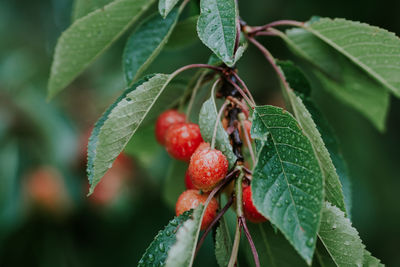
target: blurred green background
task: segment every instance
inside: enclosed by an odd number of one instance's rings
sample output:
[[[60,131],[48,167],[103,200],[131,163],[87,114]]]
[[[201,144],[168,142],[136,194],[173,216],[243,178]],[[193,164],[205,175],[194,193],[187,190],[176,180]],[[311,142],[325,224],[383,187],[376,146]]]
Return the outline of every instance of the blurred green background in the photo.
[[[1,0],[0,7],[0,266],[135,266],[154,236],[174,216],[174,209],[163,200],[163,184],[168,168],[169,158],[153,139],[151,127],[145,129],[130,143],[123,159],[116,165],[97,195],[88,199],[85,172],[85,144],[90,128],[105,109],[125,87],[120,59],[127,34],[119,41],[68,88],[49,103],[45,102],[47,81],[54,46],[59,35],[70,23],[72,0],[15,1]],[[398,172],[400,140],[400,100],[392,97],[386,133],[378,133],[363,117],[321,92],[316,92],[315,97],[338,136],[352,177],[353,199],[352,220],[369,250],[389,266],[400,266],[399,244],[400,230],[400,211],[399,204],[400,176]],[[239,1],[241,16],[250,25],[260,25],[277,19],[292,19],[304,21],[314,15],[346,18],[380,26],[400,35],[400,2],[371,0],[363,1],[321,1],[315,0],[293,1],[248,1]],[[250,48],[238,65],[241,76],[253,92],[259,104],[280,103],[276,79],[271,69],[255,49]],[[210,52],[198,42],[183,49],[163,51],[147,71],[168,73],[185,64],[206,62]],[[280,40],[264,37],[261,41],[280,59],[288,58],[288,51]],[[216,266],[210,237],[202,249],[197,266]]]

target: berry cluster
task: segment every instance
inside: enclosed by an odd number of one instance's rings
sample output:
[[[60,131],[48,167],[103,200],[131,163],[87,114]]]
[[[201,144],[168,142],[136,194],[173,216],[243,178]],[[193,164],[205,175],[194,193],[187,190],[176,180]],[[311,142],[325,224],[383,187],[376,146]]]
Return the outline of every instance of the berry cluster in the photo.
[[[193,123],[187,122],[185,115],[175,110],[167,110],[160,115],[156,122],[155,133],[157,141],[165,147],[170,156],[178,160],[189,162],[189,166],[184,178],[184,180],[187,190],[182,193],[179,197],[176,204],[176,215],[178,216],[188,210],[196,208],[199,204],[205,204],[211,191],[227,176],[229,163],[223,152],[211,147],[209,143],[204,142],[198,125]],[[251,193],[251,188],[246,181],[243,187],[243,210],[245,218],[253,222],[262,222],[266,220],[256,209],[252,202]],[[209,201],[205,212],[201,226],[202,230],[207,229],[216,217],[219,206],[218,200],[213,196]],[[248,136],[250,136],[251,122],[247,120],[243,124]],[[225,117],[222,123],[225,129],[229,132],[227,119]],[[244,135],[239,127],[238,134],[240,139],[245,139]]]

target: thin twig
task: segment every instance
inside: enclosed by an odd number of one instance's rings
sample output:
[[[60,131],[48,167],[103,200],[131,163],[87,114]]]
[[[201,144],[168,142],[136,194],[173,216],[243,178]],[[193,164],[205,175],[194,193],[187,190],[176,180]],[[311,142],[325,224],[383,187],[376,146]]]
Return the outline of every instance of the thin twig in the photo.
[[[242,215],[243,217],[242,196],[242,183],[244,174],[242,171],[236,181],[235,187],[236,205],[236,212],[238,217],[235,234],[235,237],[232,249],[231,256],[229,262],[228,267],[233,267],[235,263],[237,260],[237,256],[240,242],[241,230],[241,224],[239,219]]]
[[[242,111],[245,115],[247,118],[249,115],[249,113],[248,106],[236,98],[235,98],[231,96],[227,96],[226,99],[227,99],[231,102],[232,102],[238,106]]]
[[[179,8],[178,12],[179,11],[180,14],[182,12],[186,5],[190,0],[184,0]]]
[[[246,143],[248,147],[249,151],[252,161],[252,166],[256,165],[255,164],[255,154],[254,154],[252,145],[246,128],[244,122],[245,122],[245,118],[242,117],[244,117],[243,114],[239,114],[239,119],[242,129],[245,139]]]
[[[211,70],[222,72],[223,70],[223,68],[214,66],[207,64],[191,64],[182,67],[173,72],[170,76],[174,77],[178,74],[186,70],[196,68],[202,68],[213,69]]]
[[[221,107],[217,115],[213,132],[213,134],[211,142],[211,149],[213,149],[215,148],[216,136],[219,123],[221,119],[221,117],[225,109],[230,102],[227,100],[226,100]]]
[[[207,228],[203,234],[197,245],[196,250],[194,255],[195,258],[197,254],[202,245],[203,244],[206,237],[211,230],[214,226],[221,218],[231,206],[233,203],[233,196],[231,196],[226,204],[217,215],[211,223]]]
[[[256,36],[279,36],[274,32],[269,31],[271,29],[268,29],[268,31],[264,31],[257,32],[253,35]]]
[[[255,105],[255,103],[249,99],[249,98],[242,89],[242,88],[235,83],[229,79],[226,80],[235,87],[239,92],[244,99],[245,99],[249,106],[254,107]]]
[[[244,217],[240,217],[239,219],[244,230],[246,236],[250,245],[251,249],[254,259],[256,267],[260,267],[259,257],[257,251],[250,233],[247,226],[246,221]]]
[[[197,94],[198,90],[200,87],[203,81],[203,80],[207,73],[206,74],[206,71],[202,73],[198,79],[192,91],[192,94],[190,99],[188,105],[186,112],[186,118],[189,120],[190,113],[193,106],[194,101]]]
[[[283,84],[286,88],[289,88],[289,85],[286,80],[283,74],[275,62],[275,60],[271,53],[260,43],[257,41],[252,37],[248,37],[248,40],[256,46],[262,53],[272,66],[278,75]]]
[[[247,94],[253,103],[255,103],[254,99],[248,88],[244,82],[239,76],[236,72],[233,71],[232,74],[235,78],[239,81],[243,88],[245,93]]]
[[[252,174],[252,171],[244,166],[242,166],[243,170],[249,174]]]
[[[204,205],[206,209],[206,207],[211,200],[218,191],[231,181],[235,174],[236,174],[241,171],[239,170],[241,169],[236,168],[233,170],[225,176],[225,177],[210,193]]]
[[[232,267],[235,266],[236,260],[237,262],[237,257],[240,241],[241,232],[241,228],[239,222],[238,222],[236,226],[235,237],[233,245],[230,259],[228,265],[228,267]]]
[[[291,20],[280,20],[278,21],[272,22],[265,25],[256,27],[252,27],[252,29],[249,33],[249,34],[253,34],[257,32],[265,30],[271,27],[280,26],[289,26],[302,27],[304,26],[304,22],[302,22]]]

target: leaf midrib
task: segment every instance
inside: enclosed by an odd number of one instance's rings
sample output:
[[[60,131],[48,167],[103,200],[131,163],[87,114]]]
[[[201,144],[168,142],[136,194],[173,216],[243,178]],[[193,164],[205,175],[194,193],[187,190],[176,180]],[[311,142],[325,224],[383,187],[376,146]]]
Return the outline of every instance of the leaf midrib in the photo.
[[[215,0],[217,8],[218,18],[220,22],[222,33],[223,31],[224,45],[226,49],[227,55],[229,51],[228,50],[226,36],[222,22],[221,14],[219,9],[218,0]]]
[[[160,95],[164,90],[171,80],[168,76],[170,75],[163,74],[159,74],[154,76],[147,82],[148,82],[155,78],[156,77],[162,77],[160,76],[168,77],[163,85],[155,97],[154,97],[152,102],[148,108],[145,112],[145,113],[139,121],[137,126],[133,131],[131,135],[132,137],[136,132],[152,107],[157,100]],[[95,177],[96,173],[96,169],[97,169],[94,163],[98,161],[96,159],[93,163],[93,168],[92,166],[93,172],[93,178]],[[99,138],[101,130],[104,127],[106,120],[103,125],[100,127],[98,137]],[[112,110],[107,118],[108,119],[118,105],[116,106],[115,106],[113,110]],[[98,159],[97,156],[97,146],[96,144],[95,151],[95,158]],[[125,100],[129,93],[124,97]],[[144,83],[139,86],[142,86],[147,83]],[[138,92],[136,91],[137,90],[129,92]],[[144,92],[140,92],[138,93],[142,93]],[[98,143],[99,139],[97,142]]]
[[[290,184],[288,181],[287,176],[285,170],[283,166],[282,160],[279,152],[275,144],[276,143],[272,133],[269,131],[269,133],[272,139],[276,153],[277,153],[282,170],[283,173],[285,178],[292,203],[294,205],[295,209],[296,220],[301,227],[300,221],[298,216],[297,207],[294,200],[290,186]],[[264,121],[260,116],[260,119],[267,129],[269,130],[269,126]]]

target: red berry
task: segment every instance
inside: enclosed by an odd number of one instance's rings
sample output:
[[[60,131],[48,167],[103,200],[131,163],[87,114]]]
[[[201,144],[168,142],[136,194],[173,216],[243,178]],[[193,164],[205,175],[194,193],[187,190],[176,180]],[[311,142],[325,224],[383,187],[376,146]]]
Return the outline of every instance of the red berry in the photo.
[[[29,173],[27,177],[26,184],[27,189],[30,197],[32,201],[40,207],[53,212],[59,209],[63,208],[64,205],[67,204],[68,198],[64,182],[61,174],[57,170],[52,167],[48,166],[42,166]]]
[[[168,110],[159,115],[159,116],[156,122],[155,131],[156,138],[159,143],[163,145],[165,144],[165,136],[166,132],[170,126],[176,123],[178,123],[185,122],[186,118],[187,117],[183,114],[175,110]]]
[[[185,182],[186,189],[198,189],[193,185],[188,169],[185,174],[185,178],[184,182]]]
[[[189,172],[192,179],[193,185],[197,188],[207,192],[211,190],[217,184],[226,176],[228,169],[228,162],[226,158],[221,151],[215,149],[207,148],[206,149],[200,150],[193,154],[189,166]]]
[[[192,190],[187,190],[182,193],[178,199],[176,206],[176,215],[178,216],[187,211],[195,208],[199,206],[199,204],[204,204],[208,198],[208,194],[200,194],[198,190]],[[218,202],[216,198],[212,198],[204,214],[201,226],[201,230],[205,230],[215,218],[218,208]]]
[[[200,129],[198,125],[193,123],[178,123],[170,126],[166,133],[165,138],[165,143],[166,149],[169,154],[176,159],[185,161],[189,161],[192,155],[199,145],[203,140],[201,136]]]
[[[202,142],[197,148],[194,153],[196,153],[198,151],[210,148],[210,144],[205,142]]]
[[[243,189],[243,208],[244,214],[246,219],[254,223],[259,223],[267,221],[267,220],[264,216],[260,214],[254,205],[252,199],[252,195],[251,186],[249,186]]]

